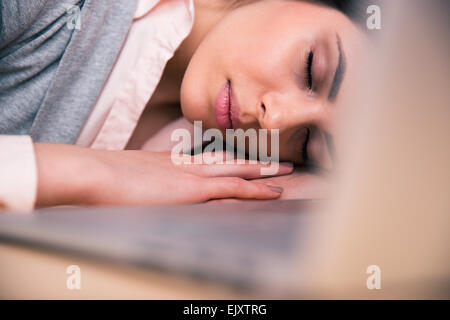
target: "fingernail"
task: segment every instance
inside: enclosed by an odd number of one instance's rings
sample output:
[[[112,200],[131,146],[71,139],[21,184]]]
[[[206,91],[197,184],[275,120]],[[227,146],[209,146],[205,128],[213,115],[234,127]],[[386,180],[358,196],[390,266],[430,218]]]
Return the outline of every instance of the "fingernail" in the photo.
[[[280,162],[280,165],[285,167],[292,168],[293,168],[293,163],[291,162]]]
[[[269,188],[273,191],[278,193],[282,193],[283,192],[283,188],[278,186],[274,186],[268,185]]]

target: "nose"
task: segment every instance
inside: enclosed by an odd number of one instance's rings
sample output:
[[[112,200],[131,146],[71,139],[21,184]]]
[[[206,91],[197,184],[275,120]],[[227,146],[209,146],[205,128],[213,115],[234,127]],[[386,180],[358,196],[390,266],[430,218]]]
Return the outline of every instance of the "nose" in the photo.
[[[328,121],[328,107],[325,102],[324,102],[318,98],[306,96],[306,94],[302,92],[301,94],[285,94],[269,93],[263,96],[258,112],[258,119],[261,128],[270,130],[271,129],[279,129],[281,132],[299,126],[308,126],[313,125],[319,127],[326,126]]]

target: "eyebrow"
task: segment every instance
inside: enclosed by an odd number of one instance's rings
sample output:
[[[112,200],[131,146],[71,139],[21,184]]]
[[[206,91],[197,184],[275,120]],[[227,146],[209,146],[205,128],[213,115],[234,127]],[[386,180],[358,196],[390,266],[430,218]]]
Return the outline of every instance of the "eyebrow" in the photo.
[[[336,98],[339,92],[339,90],[343,80],[346,68],[346,62],[344,53],[343,53],[341,40],[338,34],[336,34],[338,50],[339,54],[338,62],[330,89],[328,97],[329,102],[330,101],[334,101]]]

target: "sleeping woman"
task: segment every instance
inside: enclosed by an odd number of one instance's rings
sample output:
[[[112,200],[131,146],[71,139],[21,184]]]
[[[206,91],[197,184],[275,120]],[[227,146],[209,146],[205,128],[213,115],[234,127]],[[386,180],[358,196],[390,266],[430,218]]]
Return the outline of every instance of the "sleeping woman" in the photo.
[[[21,8],[21,4],[2,0],[2,19],[0,33],[0,182],[0,206],[9,210],[28,211],[35,207],[66,204],[85,205],[142,205],[202,202],[215,199],[285,199],[322,197],[326,191],[327,172],[332,169],[339,150],[339,143],[334,137],[336,119],[343,111],[345,98],[353,94],[348,81],[357,71],[364,49],[365,37],[355,22],[339,9],[343,7],[340,1],[321,2],[286,0],[139,0],[122,2],[64,1],[48,0]],[[277,131],[278,170],[269,176],[260,173],[268,164],[260,162],[199,164],[194,160],[199,154],[185,155],[193,159],[192,164],[175,164],[170,154],[175,142],[170,139],[174,130],[183,128],[193,132],[193,121],[201,122],[203,130],[214,129],[225,137],[228,129]]]

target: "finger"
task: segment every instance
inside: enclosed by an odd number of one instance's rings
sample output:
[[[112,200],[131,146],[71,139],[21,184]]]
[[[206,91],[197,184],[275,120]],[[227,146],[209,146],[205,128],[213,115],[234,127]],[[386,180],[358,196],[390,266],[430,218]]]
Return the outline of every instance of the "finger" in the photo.
[[[200,168],[198,168],[193,172],[199,175],[207,177],[237,177],[245,179],[252,179],[268,177],[275,176],[280,176],[289,174],[293,172],[293,165],[289,163],[283,163],[261,164],[262,163],[252,164],[247,163],[245,164],[223,164],[205,165]]]
[[[227,203],[236,203],[248,201],[250,200],[251,201],[250,199],[242,199],[230,198],[228,198],[223,199],[213,199],[208,201],[208,203],[220,203],[218,204]]]
[[[208,191],[207,193],[208,199],[238,198],[243,199],[275,199],[279,197],[283,190],[281,187],[262,184],[245,180],[240,178],[232,177],[220,177],[218,178],[213,178],[205,179],[205,183]]]
[[[262,178],[264,177],[286,175],[293,172],[293,164],[288,162],[272,162],[267,164],[263,164],[258,161],[241,160],[242,162],[238,164],[237,160],[233,160],[233,163],[226,163],[226,159],[221,157],[225,157],[224,153],[218,153],[220,158],[216,158],[216,163],[210,164],[206,164],[202,161],[199,161],[199,159],[203,160],[205,158],[197,158],[203,155],[197,155],[193,157],[194,159],[191,164],[184,164],[183,168],[189,172],[202,176],[209,177],[238,177],[246,179]]]

